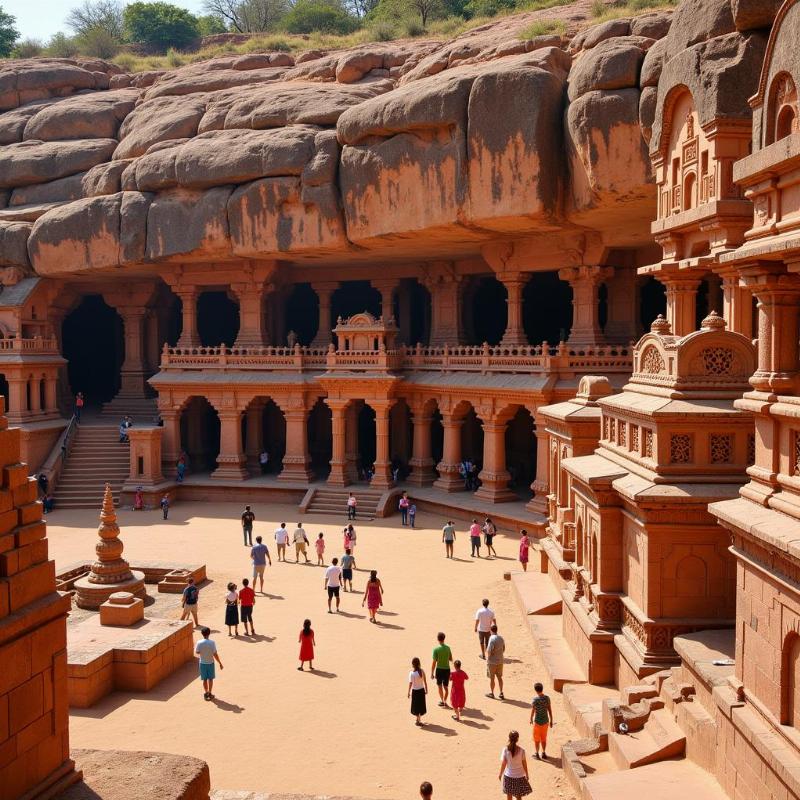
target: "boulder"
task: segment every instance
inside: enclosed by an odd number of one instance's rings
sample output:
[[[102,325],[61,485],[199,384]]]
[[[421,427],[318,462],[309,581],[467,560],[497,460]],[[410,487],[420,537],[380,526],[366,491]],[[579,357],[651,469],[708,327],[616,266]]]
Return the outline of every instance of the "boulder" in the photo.
[[[27,270],[31,266],[28,254],[27,244],[33,224],[29,222],[18,222],[0,221],[0,266],[7,267],[20,267]]]
[[[693,45],[720,36],[734,32],[736,28],[731,7],[731,0],[682,0],[674,12],[668,36],[668,58]]]
[[[9,145],[3,151],[3,157],[0,161],[0,188],[18,187],[38,183],[43,183],[85,171],[98,164],[109,160],[118,142],[112,139],[93,139],[58,142],[43,142],[31,140]]]
[[[314,139],[315,152],[313,157],[305,166],[302,173],[303,186],[317,186],[325,184],[332,184],[336,180],[340,151],[335,130],[318,132]]]
[[[327,54],[323,51],[319,50],[308,50],[302,52],[295,57],[295,65],[299,65],[311,61],[318,60]]]
[[[144,154],[151,145],[167,140],[191,137],[196,135],[199,123],[205,111],[206,101],[204,97],[164,97],[143,101],[127,116],[120,127],[119,134],[120,142],[114,153],[114,159],[126,159]]]
[[[99,164],[88,171],[82,178],[83,196],[88,197],[107,195],[118,193],[121,189],[121,176],[132,160],[117,160],[104,164]]]
[[[590,50],[582,53],[571,70],[568,83],[568,96],[571,101],[590,91],[600,90],[632,88],[638,86],[639,72],[644,56],[643,50],[636,44],[630,42],[624,38],[614,38],[602,42]]]
[[[641,67],[639,83],[640,87],[656,87],[658,83],[666,56],[667,46],[666,40],[662,39],[654,44],[648,51],[645,56]]]
[[[67,202],[84,197],[83,180],[87,173],[85,172],[52,181],[15,188],[11,195],[9,206],[22,206],[47,203]]]
[[[170,96],[179,96],[223,90],[238,86],[252,85],[281,79],[287,71],[285,67],[272,67],[248,70],[227,69],[219,70],[209,69],[203,61],[198,64],[174,71],[165,73],[155,81],[145,94],[146,99]]]
[[[22,141],[25,128],[29,120],[47,105],[50,101],[46,100],[42,100],[10,110],[0,114],[0,146]]]
[[[372,70],[383,66],[383,52],[369,51],[362,51],[348,52],[339,58],[336,63],[335,72],[336,81],[340,83],[354,83],[362,78]]]
[[[765,28],[770,28],[781,4],[781,0],[731,0],[732,13],[736,29],[740,31],[747,31]]]
[[[592,49],[602,42],[612,38],[628,36],[631,32],[631,20],[626,18],[613,19],[590,28],[583,37],[581,49],[586,50]]]
[[[658,91],[656,86],[647,86],[642,89],[639,104],[639,119],[644,141],[649,144],[652,136],[652,128],[655,117]]]
[[[641,36],[657,40],[663,39],[668,34],[672,20],[671,14],[659,13],[647,14],[631,19],[630,30],[631,35]]]

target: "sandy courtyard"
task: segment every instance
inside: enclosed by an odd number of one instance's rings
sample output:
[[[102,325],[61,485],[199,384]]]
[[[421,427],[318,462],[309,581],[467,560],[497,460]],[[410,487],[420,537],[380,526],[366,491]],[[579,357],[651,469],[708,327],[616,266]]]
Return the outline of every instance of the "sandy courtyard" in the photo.
[[[454,561],[445,560],[438,516],[419,514],[417,531],[401,528],[397,517],[358,524],[356,593],[343,595],[341,615],[327,615],[322,567],[277,563],[272,532],[281,519],[291,528],[297,517],[296,506],[254,506],[257,518],[254,534],[264,535],[274,561],[265,578],[268,597],[258,596],[254,611],[257,639],[229,639],[223,626],[225,584],[252,575],[248,550],[243,547],[238,504],[176,504],[166,524],[158,511],[119,513],[128,558],[207,563],[209,580],[200,593],[200,622],[212,627],[224,666],[215,685],[216,703],[204,702],[195,662],[186,665],[148,695],[114,693],[89,710],[72,710],[70,731],[72,747],[162,751],[194,755],[209,762],[214,789],[349,795],[367,798],[416,798],[420,780],[433,781],[436,800],[501,797],[497,776],[499,756],[509,729],[516,728],[529,755],[532,749],[528,715],[533,682],[545,674],[503,571],[518,569],[516,540],[501,535],[495,539],[499,560],[469,559],[469,539],[460,525]],[[411,657],[419,656],[428,671],[438,630],[445,631],[455,658],[460,658],[468,675],[466,720],[457,724],[449,710],[438,708],[435,684],[429,687],[427,725],[416,729],[405,694]],[[488,684],[473,625],[474,613],[484,596],[490,598],[507,646],[505,702],[487,698]],[[48,518],[51,551],[58,568],[93,555],[97,515],[87,511],[59,511]],[[551,738],[549,763],[528,759],[536,798],[572,798],[560,768],[560,743],[575,735],[562,713],[561,694],[551,692],[557,724]],[[379,626],[369,625],[361,600],[367,569],[377,569],[386,592]],[[327,541],[326,562],[342,553],[341,522],[336,518],[308,516],[303,522],[310,539],[323,530]],[[297,672],[298,634],[305,616],[311,618],[317,641],[316,673]]]

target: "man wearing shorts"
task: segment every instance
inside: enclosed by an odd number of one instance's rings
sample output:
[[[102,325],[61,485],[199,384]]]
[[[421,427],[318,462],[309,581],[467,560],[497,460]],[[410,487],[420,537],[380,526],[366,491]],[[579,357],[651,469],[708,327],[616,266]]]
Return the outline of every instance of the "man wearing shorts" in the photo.
[[[254,604],[256,600],[254,590],[249,585],[249,580],[245,577],[242,581],[242,588],[239,592],[241,622],[243,623],[245,631],[245,635],[248,635],[248,622],[250,627],[250,635],[255,636],[252,617]]]
[[[496,623],[495,613],[489,608],[489,599],[483,599],[481,608],[476,612],[474,630],[478,634],[481,651],[480,659],[486,660],[486,649],[491,633],[491,626]]]
[[[504,701],[503,684],[503,671],[505,644],[504,639],[497,633],[498,629],[496,624],[492,624],[491,629],[491,635],[487,644],[486,650],[487,672],[490,682],[490,691],[486,697],[495,698],[494,692],[495,680],[497,680],[499,687],[499,698]]]
[[[215,666],[214,661],[216,661],[223,670],[223,666],[218,654],[215,642],[210,639],[211,630],[207,627],[203,627],[201,631],[202,639],[196,643],[195,653],[199,658],[199,676],[203,683],[204,695],[204,700],[213,700],[214,696],[212,692],[215,675]]]
[[[445,644],[445,635],[442,631],[437,634],[438,646],[434,648],[432,656],[431,679],[435,678],[440,698],[439,706],[446,708],[449,691],[450,668],[450,664],[453,660],[452,653],[450,647]]]
[[[187,579],[187,584],[182,593],[182,606],[183,610],[181,616],[181,620],[185,620],[191,615],[193,619],[195,628],[198,624],[198,605],[199,591],[192,576]]]
[[[324,587],[327,591],[328,597],[328,614],[333,613],[331,609],[331,603],[334,597],[336,601],[336,611],[338,614],[340,602],[340,589],[342,577],[342,570],[338,565],[338,558],[333,558],[331,565],[326,569],[324,581]]]
[[[243,532],[244,542],[244,546],[252,546],[252,537],[253,523],[255,519],[255,516],[248,504],[241,516],[241,520]]]
[[[349,591],[352,592],[353,590],[352,584],[353,568],[355,561],[350,549],[345,549],[345,555],[341,558],[342,578],[342,582],[344,591],[348,591],[347,585],[350,585]]]
[[[298,522],[296,528],[293,533],[293,541],[295,546],[296,558],[296,563],[299,563],[299,555],[303,553],[306,563],[309,563],[309,559],[306,551],[308,539],[301,522]]]
[[[446,550],[446,558],[453,558],[453,550],[456,537],[455,527],[452,521],[448,521],[446,525],[442,528],[443,532],[442,540],[445,544]]]
[[[289,540],[289,535],[286,529],[286,523],[282,522],[279,528],[275,530],[274,535],[277,547],[278,560],[286,562],[286,546]]]
[[[256,545],[251,548],[251,556],[253,564],[253,590],[255,587],[255,582],[257,578],[260,580],[260,593],[264,593],[263,583],[266,564],[268,559],[271,567],[271,558],[267,547],[263,542],[261,535],[256,537]]]
[[[541,745],[541,758],[546,759],[546,746],[548,729],[554,725],[552,707],[549,696],[543,694],[543,683],[537,682],[534,686],[536,694],[532,701],[531,707],[530,722],[533,726],[533,736],[535,748],[535,758],[540,759],[539,750]]]

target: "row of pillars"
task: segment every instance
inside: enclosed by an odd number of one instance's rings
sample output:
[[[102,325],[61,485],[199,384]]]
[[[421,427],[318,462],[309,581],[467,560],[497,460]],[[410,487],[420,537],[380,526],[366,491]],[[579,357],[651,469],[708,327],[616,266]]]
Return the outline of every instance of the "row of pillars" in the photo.
[[[30,421],[32,417],[54,417],[59,415],[57,392],[58,378],[55,368],[49,370],[44,376],[35,377],[16,374],[10,370],[5,373],[6,380],[8,385],[8,407],[6,415],[9,421],[16,424],[26,421]],[[42,382],[44,382],[44,391],[42,391]]]
[[[465,417],[443,412],[443,456],[435,471],[431,443],[432,414],[421,408],[412,409],[413,439],[409,483],[420,486],[434,485],[448,492],[461,491],[465,486],[459,470],[462,459],[461,432]],[[246,411],[222,408],[218,412],[220,427],[220,451],[212,478],[241,481],[257,468],[262,439],[262,404],[253,401]],[[324,398],[331,411],[332,451],[328,481],[330,485],[343,487],[357,481],[358,443],[358,414],[361,403],[347,398]],[[506,436],[507,417],[490,416],[483,421],[483,468],[479,475],[481,484],[477,495],[494,503],[517,499],[508,487],[510,475],[506,467]],[[302,400],[290,400],[281,404],[286,426],[286,443],[282,470],[277,480],[307,484],[313,477],[308,443],[307,426],[310,409]],[[375,413],[376,451],[372,486],[384,489],[393,486],[390,450],[390,414],[393,401],[369,399],[369,404]],[[543,419],[534,410],[535,434],[537,441],[536,479],[531,487],[534,493],[531,509],[543,511],[547,492],[547,445]],[[172,475],[181,449],[180,410],[162,409],[161,415],[164,422],[163,457],[166,472]],[[242,437],[242,413],[246,421],[246,449]]]

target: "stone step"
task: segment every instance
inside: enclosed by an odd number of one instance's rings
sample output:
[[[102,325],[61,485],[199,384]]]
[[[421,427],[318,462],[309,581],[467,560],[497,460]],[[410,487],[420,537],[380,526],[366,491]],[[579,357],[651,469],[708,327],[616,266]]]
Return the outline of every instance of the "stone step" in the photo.
[[[667,710],[663,709],[651,712],[642,730],[625,734],[609,733],[609,749],[620,769],[632,769],[681,756],[685,753],[686,737]]]
[[[561,692],[566,684],[583,684],[588,682],[588,678],[581,668],[563,636],[562,631],[562,615],[533,615],[528,618],[530,629],[538,646],[541,655],[555,690]]]
[[[551,580],[548,574],[538,572],[529,571],[525,572],[512,573],[511,580],[517,602],[524,615],[540,615],[560,614],[562,609],[562,596]]]
[[[586,683],[587,684],[566,684],[563,688],[565,710],[579,734],[584,738],[595,737],[602,728],[603,706],[603,701],[607,699],[619,700],[619,692],[614,686],[598,686]]]

